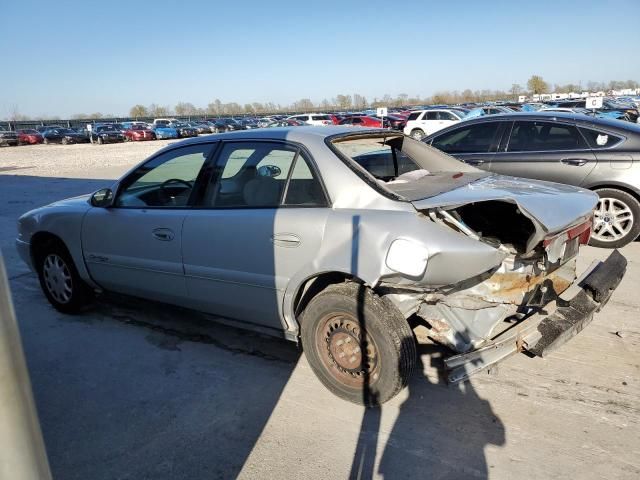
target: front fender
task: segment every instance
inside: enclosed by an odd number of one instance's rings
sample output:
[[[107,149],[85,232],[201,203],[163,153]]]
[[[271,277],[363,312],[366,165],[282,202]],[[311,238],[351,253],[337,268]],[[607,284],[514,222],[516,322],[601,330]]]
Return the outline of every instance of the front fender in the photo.
[[[66,205],[58,205],[54,204],[27,212],[18,219],[18,240],[31,244],[33,236],[38,233],[45,232],[57,236],[64,243],[70,254],[81,278],[94,288],[98,288],[91,278],[85,264],[82,251],[82,225],[84,216],[92,207],[85,201],[70,202]]]

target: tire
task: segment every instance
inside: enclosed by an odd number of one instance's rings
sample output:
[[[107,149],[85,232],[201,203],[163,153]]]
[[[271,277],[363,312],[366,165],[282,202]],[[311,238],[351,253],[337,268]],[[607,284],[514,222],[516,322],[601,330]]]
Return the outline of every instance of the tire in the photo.
[[[44,138],[43,142],[46,146],[47,145],[49,144],[49,140],[46,138]]]
[[[102,138],[103,137],[98,137],[97,139],[97,143],[100,145],[102,145],[104,142]]]
[[[425,136],[425,134],[423,130],[419,129],[416,128],[411,131],[411,137],[415,139],[416,140],[421,141]]]
[[[310,301],[301,317],[301,339],[306,358],[317,377],[330,391],[339,397],[354,403],[369,406],[379,405],[391,399],[405,387],[415,367],[417,355],[415,338],[409,325],[394,305],[378,296],[370,288],[351,282],[329,286]],[[360,353],[367,351],[366,360]]]
[[[603,248],[621,248],[636,239],[640,233],[640,202],[632,195],[624,191],[612,188],[602,188],[594,191],[599,195],[600,199],[595,211],[594,224],[590,245]]]
[[[61,141],[62,145],[66,145],[68,144],[68,140],[65,138],[64,137]]]
[[[48,300],[55,309],[61,312],[71,314],[79,313],[93,298],[93,291],[81,278],[69,253],[61,242],[52,241],[44,244],[40,251],[35,252],[35,263],[41,287]]]

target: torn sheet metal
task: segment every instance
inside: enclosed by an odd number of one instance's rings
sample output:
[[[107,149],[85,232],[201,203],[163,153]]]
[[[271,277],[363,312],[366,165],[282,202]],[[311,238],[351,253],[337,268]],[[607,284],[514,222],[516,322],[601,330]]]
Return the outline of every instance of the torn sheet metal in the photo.
[[[506,319],[524,309],[534,306],[542,306],[554,300],[575,281],[576,262],[574,258],[552,272],[540,269],[535,260],[524,263],[512,256],[505,259],[501,265],[490,274],[478,277],[451,288],[440,289],[442,297],[433,302],[433,295],[420,305],[417,314],[428,322],[432,329],[430,335],[436,340],[459,352],[465,352],[489,342],[495,334],[494,330]],[[419,299],[413,297],[414,302]]]
[[[448,381],[454,383],[466,380],[472,375],[488,368],[516,353],[526,350],[541,357],[557,348],[577,334],[592,320],[594,313],[598,311],[605,305],[625,274],[627,265],[626,259],[616,250],[603,262],[595,262],[555,302],[547,306],[544,311],[535,313],[476,350],[451,357],[444,361],[448,372]]]
[[[590,218],[598,199],[597,195],[592,192],[561,184],[531,180],[524,182],[515,178],[501,175],[493,175],[488,177],[477,179],[463,186],[425,199],[424,188],[425,177],[417,181],[398,185],[388,185],[389,188],[413,203],[419,211],[437,207],[454,207],[479,202],[495,200],[515,203],[523,214],[532,220],[536,228],[534,234],[527,240],[527,252],[532,250],[544,237],[585,221]],[[551,198],[563,208],[549,208]]]

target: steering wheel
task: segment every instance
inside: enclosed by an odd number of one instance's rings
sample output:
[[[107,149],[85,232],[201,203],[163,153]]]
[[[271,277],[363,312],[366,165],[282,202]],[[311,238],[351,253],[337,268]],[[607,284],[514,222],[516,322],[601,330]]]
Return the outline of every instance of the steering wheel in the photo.
[[[172,178],[163,182],[160,186],[161,189],[163,189],[172,183],[180,183],[186,186],[190,189],[193,188],[193,184],[191,182],[184,180],[176,178]]]
[[[166,190],[166,187],[170,184],[174,183],[178,183],[184,185],[190,190],[193,188],[193,184],[188,181],[176,178],[171,178],[161,183],[159,187],[159,191],[162,192],[162,196],[165,198],[165,202],[175,205],[175,197],[171,196]]]

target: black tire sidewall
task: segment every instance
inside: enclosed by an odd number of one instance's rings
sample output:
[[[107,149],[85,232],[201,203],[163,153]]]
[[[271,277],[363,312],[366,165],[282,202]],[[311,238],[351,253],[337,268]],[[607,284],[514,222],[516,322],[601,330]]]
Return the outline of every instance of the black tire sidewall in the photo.
[[[353,290],[354,295],[350,295],[346,292],[328,291],[320,294],[309,303],[302,316],[301,338],[305,354],[312,369],[321,382],[332,392],[339,397],[354,403],[370,406],[382,404],[397,394],[406,384],[415,363],[415,344],[412,350],[414,356],[412,360],[403,357],[403,342],[415,342],[412,332],[406,321],[397,310],[367,289],[364,298],[364,305],[359,315],[357,290]],[[368,392],[361,388],[355,388],[342,384],[329,373],[320,356],[316,340],[318,329],[323,319],[333,313],[345,313],[353,317],[362,325],[359,316],[363,316],[366,330],[376,345],[380,364],[379,378],[370,380]]]
[[[634,223],[629,233],[622,238],[618,240],[610,242],[605,242],[597,240],[593,238],[590,240],[589,245],[601,248],[620,248],[626,245],[636,239],[640,233],[640,202],[632,195],[624,191],[612,188],[595,189],[595,192],[601,197],[607,197],[614,198],[624,203],[629,207],[633,214],[633,219]]]
[[[74,314],[79,312],[90,300],[91,296],[91,290],[81,278],[69,253],[64,247],[58,244],[54,244],[45,247],[42,251],[37,254],[35,259],[37,272],[40,284],[44,294],[53,307],[60,312]],[[57,301],[49,291],[45,283],[43,271],[44,260],[51,254],[55,254],[61,258],[65,263],[70,272],[72,279],[72,293],[70,301],[66,303],[61,303]]]
[[[418,140],[418,141],[422,140],[425,136],[425,132],[418,128],[415,129],[411,131],[411,136],[414,140]],[[420,138],[416,138],[416,134],[420,136]]]

